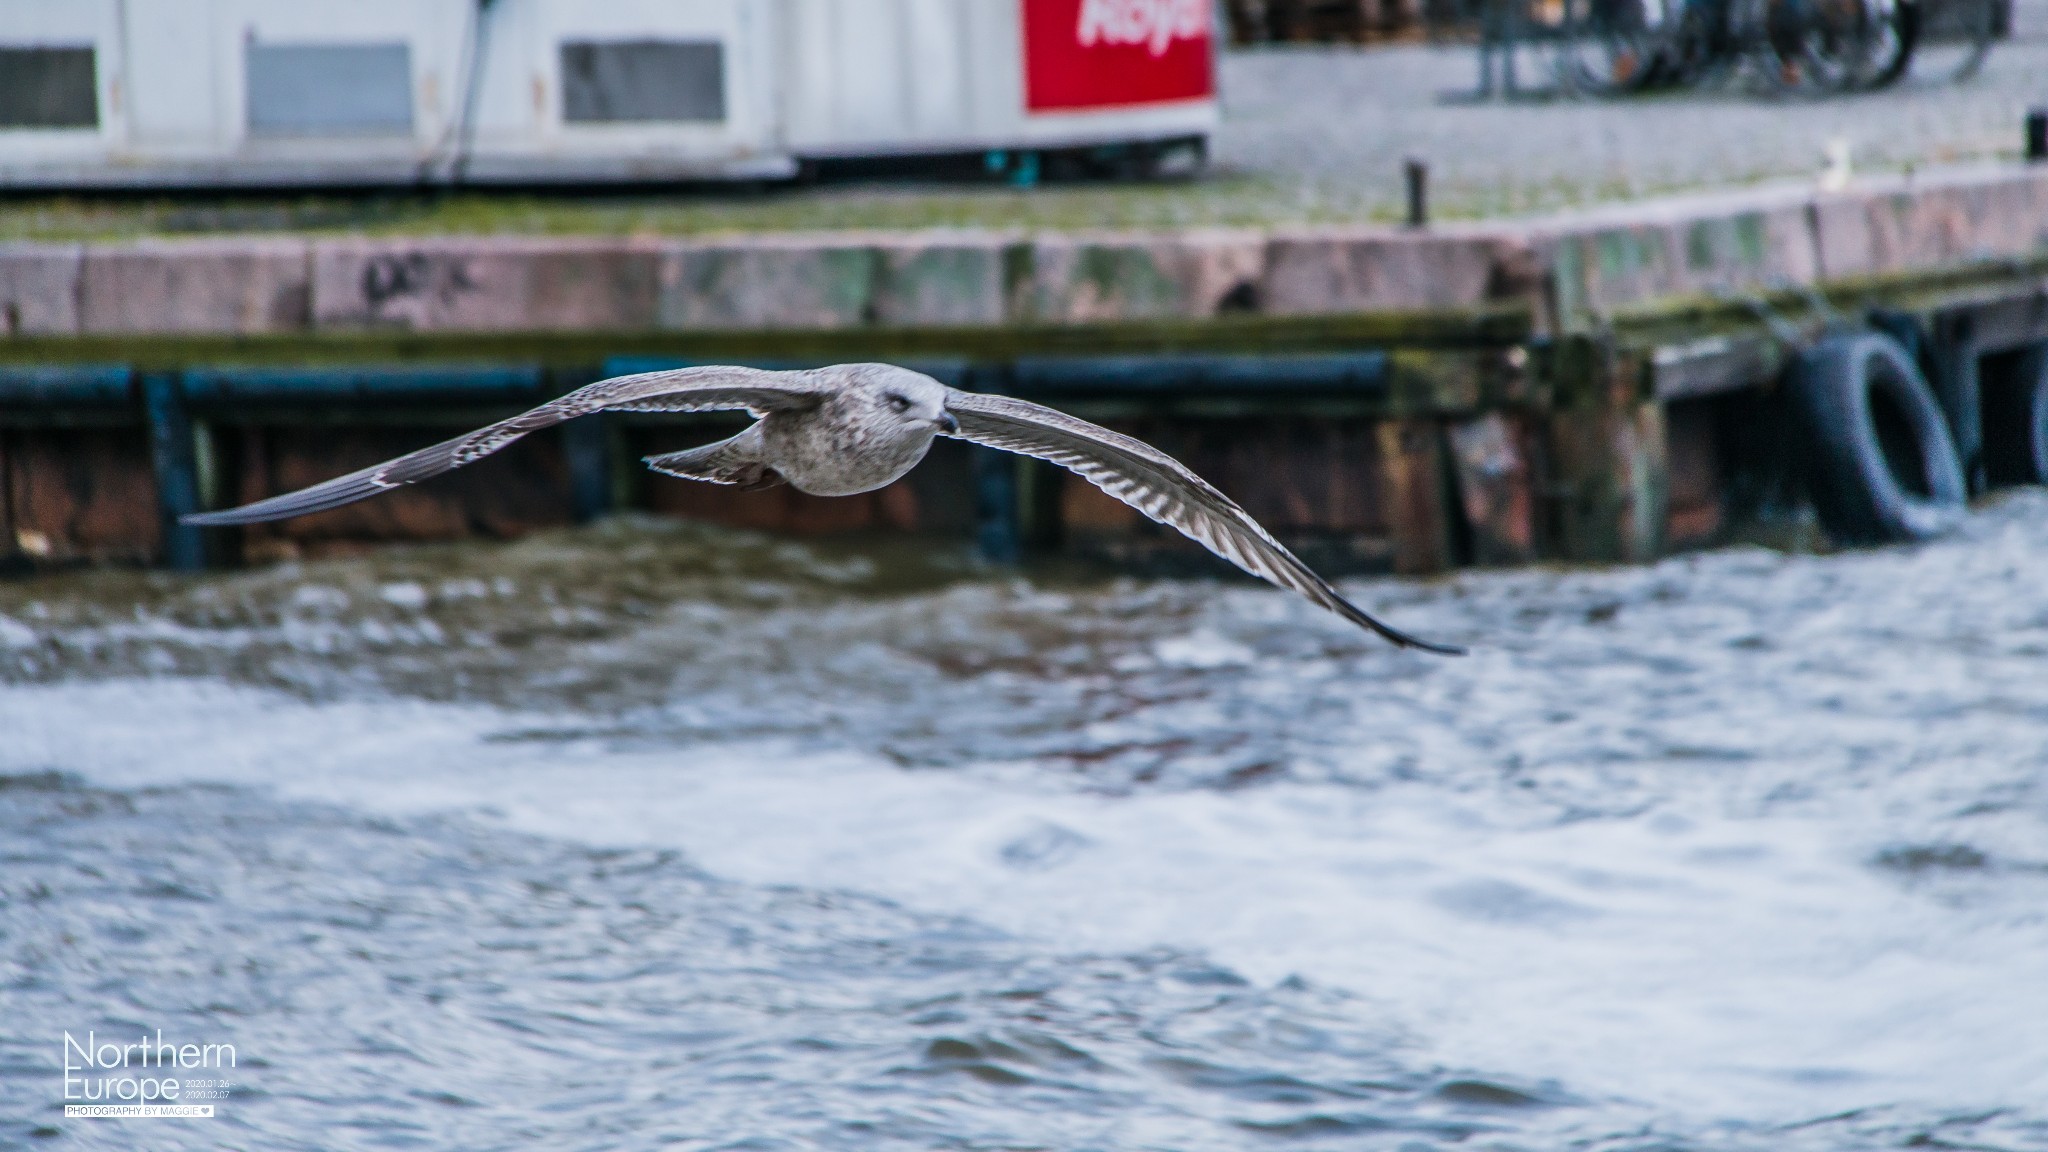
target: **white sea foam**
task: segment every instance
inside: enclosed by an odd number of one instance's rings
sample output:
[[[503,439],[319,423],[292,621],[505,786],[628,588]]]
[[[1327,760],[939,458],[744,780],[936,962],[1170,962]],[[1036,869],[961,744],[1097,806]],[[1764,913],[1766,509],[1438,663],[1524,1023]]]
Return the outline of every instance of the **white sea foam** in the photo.
[[[880,893],[919,908],[957,912],[1064,950],[1192,946],[1261,983],[1295,974],[1362,994],[1414,1038],[1419,1058],[1557,1084],[1583,1099],[1626,1101],[1689,1123],[1789,1121],[1867,1105],[2016,1106],[2048,1098],[2048,982],[2039,978],[2048,940],[2039,876],[2006,875],[1936,894],[1869,863],[1888,836],[1913,833],[1926,783],[1910,777],[1835,790],[1828,805],[1729,815],[1714,792],[1682,793],[1642,816],[1543,823],[1521,819],[1480,795],[1425,781],[1372,789],[1289,781],[1250,791],[1145,792],[1114,798],[1017,783],[1000,774],[904,770],[871,755],[804,752],[770,742],[656,750],[495,739],[533,720],[486,709],[394,701],[307,705],[255,689],[161,679],[11,688],[0,694],[0,773],[60,768],[116,788],[201,780],[250,784],[378,812],[480,809],[518,829],[595,843],[676,846],[716,873],[740,879]]]
[[[25,648],[37,642],[38,636],[35,631],[27,626],[5,616],[0,616],[0,650]]]

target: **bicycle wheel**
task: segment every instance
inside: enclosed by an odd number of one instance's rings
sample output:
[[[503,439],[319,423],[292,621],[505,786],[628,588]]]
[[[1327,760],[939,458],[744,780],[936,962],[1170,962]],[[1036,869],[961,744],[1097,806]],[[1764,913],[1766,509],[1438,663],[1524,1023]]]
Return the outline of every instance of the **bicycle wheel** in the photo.
[[[1757,63],[1763,79],[1778,92],[1816,95],[1835,94],[1864,87],[1878,43],[1880,22],[1871,0],[1772,0],[1765,14],[1765,44],[1758,47]]]
[[[1918,42],[1920,6],[1910,0],[1865,0],[1872,13],[1871,41],[1863,65],[1864,72],[1859,87],[1868,90],[1882,89],[1894,83],[1907,72]]]
[[[1918,0],[1919,42],[1914,48],[1910,67],[1916,76],[1962,83],[1978,73],[1992,45],[2008,26],[2010,9],[2005,0]]]
[[[1698,87],[1710,83],[1717,73],[1731,66],[1731,44],[1728,33],[1731,7],[1727,0],[1680,0],[1671,34],[1660,52],[1657,78],[1660,83],[1675,87]]]
[[[1566,0],[1556,48],[1558,81],[1565,90],[1585,95],[1612,96],[1641,90],[1657,80],[1661,58],[1676,23],[1667,0]]]

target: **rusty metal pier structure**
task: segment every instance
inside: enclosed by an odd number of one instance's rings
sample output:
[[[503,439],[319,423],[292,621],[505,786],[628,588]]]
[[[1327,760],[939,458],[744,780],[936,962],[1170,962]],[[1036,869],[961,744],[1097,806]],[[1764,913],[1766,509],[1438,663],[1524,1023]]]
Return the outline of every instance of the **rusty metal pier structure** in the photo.
[[[727,362],[780,366],[877,358],[915,365],[963,387],[1025,394],[1148,438],[1192,464],[1325,570],[1427,573],[1467,564],[1639,561],[1714,541],[1762,505],[1796,498],[1807,447],[1783,398],[1787,377],[1811,349],[1849,333],[1883,333],[1925,374],[1972,485],[2001,478],[1984,466],[1987,425],[2011,410],[1988,399],[2048,337],[2048,169],[2012,165],[1870,180],[1838,192],[1792,185],[1642,202],[1565,216],[1433,227],[1296,227],[1135,233],[873,232],[679,238],[247,236],[0,245],[0,564],[19,568],[98,559],[189,567],[309,554],[376,541],[514,534],[631,507],[787,533],[880,530],[974,537],[996,561],[1050,548],[1152,568],[1200,562],[1185,544],[1070,476],[949,441],[907,479],[878,493],[829,501],[781,489],[747,494],[639,473],[637,456],[724,434],[716,417],[614,416],[577,422],[458,475],[300,521],[211,535],[175,525],[178,513],[241,503],[349,471],[606,375],[668,364]]]

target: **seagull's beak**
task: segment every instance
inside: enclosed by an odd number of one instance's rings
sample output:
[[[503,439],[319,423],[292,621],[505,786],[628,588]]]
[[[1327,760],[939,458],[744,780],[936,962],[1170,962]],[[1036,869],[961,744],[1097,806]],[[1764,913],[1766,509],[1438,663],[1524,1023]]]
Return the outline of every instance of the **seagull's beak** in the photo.
[[[939,431],[949,435],[957,434],[960,430],[958,422],[951,413],[942,410],[939,416],[935,422]]]

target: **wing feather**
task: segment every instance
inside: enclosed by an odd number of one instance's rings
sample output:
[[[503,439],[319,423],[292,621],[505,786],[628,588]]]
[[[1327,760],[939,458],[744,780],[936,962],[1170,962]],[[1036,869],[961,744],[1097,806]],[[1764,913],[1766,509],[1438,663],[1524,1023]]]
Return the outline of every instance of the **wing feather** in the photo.
[[[677,412],[746,409],[757,415],[818,404],[831,392],[829,386],[802,372],[773,372],[736,367],[696,367],[623,376],[595,382],[521,414],[472,432],[323,483],[228,510],[183,516],[181,523],[203,526],[239,525],[282,519],[335,508],[390,489],[417,482],[475,462],[529,434],[601,410]]]
[[[1463,654],[1460,648],[1426,642],[1388,626],[1352,604],[1290,552],[1246,511],[1174,458],[1145,442],[1043,406],[1010,397],[954,390],[946,406],[959,424],[958,438],[1049,461],[1066,468],[1155,521],[1174,528],[1245,571],[1301,595],[1320,606],[1399,645],[1444,654]]]

